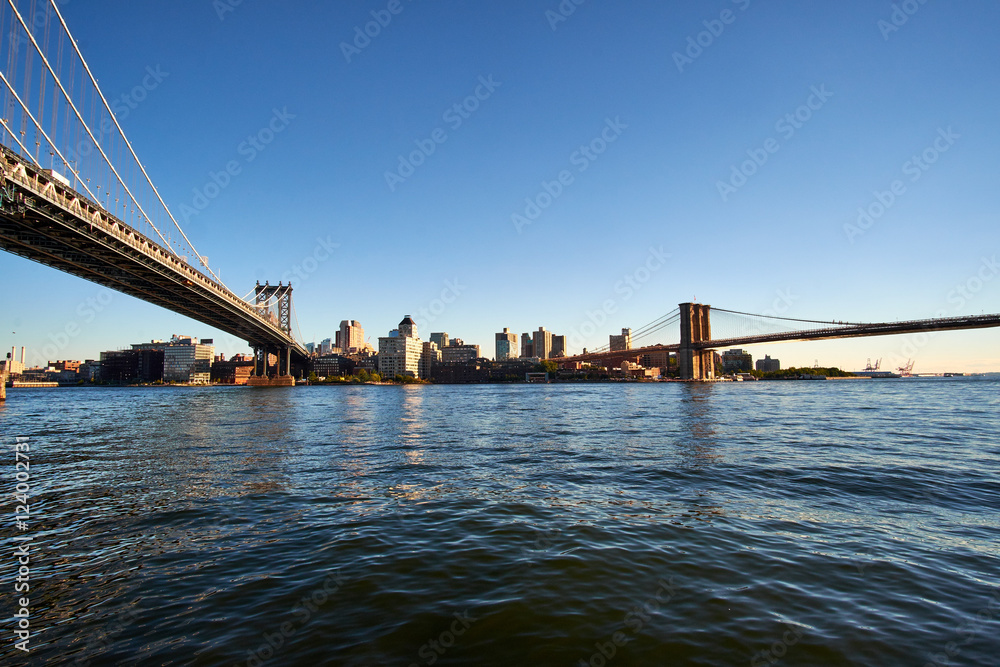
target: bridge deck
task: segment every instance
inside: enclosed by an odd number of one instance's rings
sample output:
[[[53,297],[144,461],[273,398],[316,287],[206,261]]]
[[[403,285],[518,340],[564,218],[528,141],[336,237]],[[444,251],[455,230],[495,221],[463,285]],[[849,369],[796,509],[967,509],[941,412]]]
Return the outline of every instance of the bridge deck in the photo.
[[[0,248],[190,317],[254,344],[266,344],[292,348],[298,355],[307,356],[306,351],[274,322],[261,316],[255,308],[218,283],[170,253],[93,202],[55,180],[13,152],[3,147],[0,157],[2,200],[0,207]]]

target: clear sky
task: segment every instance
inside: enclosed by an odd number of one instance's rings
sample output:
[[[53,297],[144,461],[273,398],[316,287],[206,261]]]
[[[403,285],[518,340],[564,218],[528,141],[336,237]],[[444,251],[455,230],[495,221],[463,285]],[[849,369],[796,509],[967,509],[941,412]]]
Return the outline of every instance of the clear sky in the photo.
[[[230,288],[242,296],[257,280],[293,280],[297,318],[305,341],[332,337],[341,319],[359,319],[373,343],[411,313],[424,336],[439,330],[480,345],[492,357],[495,331],[546,329],[571,336],[571,352],[602,345],[623,326],[638,328],[690,299],[738,311],[775,312],[796,318],[871,321],[1000,312],[997,158],[1000,153],[1000,5],[993,1],[893,3],[867,0],[775,2],[757,0],[584,2],[378,0],[326,2],[70,0],[60,5],[107,97],[117,98],[141,84],[150,66],[166,75],[122,121],[129,138],[188,235]],[[210,327],[3,252],[0,269],[8,287],[1,342],[38,351],[72,323],[81,331],[59,348],[57,358],[95,358],[101,351],[176,333],[215,338],[225,354],[246,350]],[[908,349],[902,337],[752,347],[792,365],[837,365],[851,370],[882,356],[884,367],[915,357],[918,371],[1000,370],[1000,329],[939,334]],[[240,169],[225,187],[198,196],[232,160]],[[271,124],[280,130],[258,150],[243,143]],[[88,299],[101,299],[92,318]]]

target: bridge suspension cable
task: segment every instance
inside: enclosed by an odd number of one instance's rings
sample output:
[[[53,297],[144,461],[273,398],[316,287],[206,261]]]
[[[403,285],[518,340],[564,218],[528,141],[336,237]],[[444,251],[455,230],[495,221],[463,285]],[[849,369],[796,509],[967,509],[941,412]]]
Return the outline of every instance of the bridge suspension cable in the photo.
[[[863,326],[871,323],[862,323],[838,321],[827,321],[800,319],[749,313],[713,307],[711,307],[712,312],[723,312],[732,314],[765,319],[818,324],[826,325],[859,326]]]
[[[118,195],[119,188],[124,191],[121,197],[114,196],[115,216],[119,214],[119,200],[123,219],[138,211],[141,223],[148,225],[169,253],[183,260],[183,247],[172,242],[169,233],[164,235],[129,183],[132,169],[126,159],[122,169],[115,166],[114,155],[123,149],[135,164],[150,192],[182,239],[188,251],[218,284],[229,291],[194,246],[169,209],[135,151],[88,64],[54,0],[44,0],[44,9],[35,10],[35,1],[31,3],[33,21],[36,31],[39,26],[38,16],[44,13],[42,41],[47,48],[50,43],[49,10],[63,29],[57,36],[58,44],[55,68],[14,0],[6,0],[13,13],[7,63],[8,72],[21,59],[15,34],[18,24],[44,65],[38,90],[32,96],[32,53],[23,53],[24,73],[21,79],[24,85],[25,98],[18,94],[14,82],[3,76],[4,83],[22,110],[21,138],[25,136],[27,118],[37,131],[34,155],[4,117],[2,124],[26,157],[43,167],[39,160],[40,134],[48,145],[50,155],[57,156],[64,166],[73,173],[74,179],[93,201],[106,210],[113,194]],[[94,89],[90,97],[90,124],[61,78],[64,34]],[[100,184],[95,195],[91,185],[91,177],[98,174],[88,172],[83,163],[89,153],[84,150],[72,151],[75,160],[68,159],[59,146],[60,133],[63,142],[72,144],[71,137],[78,136],[81,128],[113,176],[105,191],[106,202],[101,201]],[[63,130],[59,132],[59,95],[52,96],[52,117],[47,121],[53,124],[53,134],[46,132],[44,115],[48,75],[67,104]],[[103,145],[92,129],[97,105],[100,98],[100,138],[111,125],[117,130]],[[76,77],[76,60],[70,56],[70,89]],[[31,112],[30,103],[37,99],[39,110],[37,117]],[[70,109],[78,124],[69,129]],[[80,93],[81,104],[86,105],[88,96],[85,90]]]
[[[632,347],[642,347],[634,345],[636,342],[645,339],[673,325],[677,324],[680,318],[680,313],[677,308],[665,315],[632,332],[631,339],[633,344]],[[588,351],[588,353],[601,353],[610,351],[610,343]]]

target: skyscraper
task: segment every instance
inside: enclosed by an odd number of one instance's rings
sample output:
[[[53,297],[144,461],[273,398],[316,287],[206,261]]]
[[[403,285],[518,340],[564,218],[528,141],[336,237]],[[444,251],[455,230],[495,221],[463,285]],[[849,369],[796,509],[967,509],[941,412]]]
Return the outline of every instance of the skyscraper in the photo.
[[[521,358],[531,358],[535,356],[534,351],[534,346],[531,334],[527,333],[522,333],[521,338]]]
[[[552,335],[552,345],[551,358],[566,356],[566,335]]]
[[[539,327],[538,331],[534,332],[533,336],[534,350],[534,356],[538,357],[541,359],[547,359],[551,357],[552,345],[552,333],[544,329],[544,327]]]
[[[632,349],[632,332],[630,328],[622,328],[622,335],[610,335],[609,347],[611,351],[622,351]]]
[[[495,334],[496,343],[495,360],[501,361],[518,357],[518,338],[516,333],[511,332],[509,328],[504,328],[502,333]]]
[[[358,321],[352,320],[345,320],[340,323],[339,334],[339,346],[343,354],[346,354],[359,351],[364,348],[364,330]]]
[[[449,346],[449,337],[447,332],[440,332],[436,333],[430,333],[430,341],[435,343],[439,349]]]

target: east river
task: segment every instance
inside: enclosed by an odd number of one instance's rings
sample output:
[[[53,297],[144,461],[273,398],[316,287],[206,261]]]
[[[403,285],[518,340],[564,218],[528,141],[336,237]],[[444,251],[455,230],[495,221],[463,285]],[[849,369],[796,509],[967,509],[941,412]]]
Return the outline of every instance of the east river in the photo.
[[[1000,381],[991,377],[810,382],[307,387],[265,390],[241,388],[90,388],[11,390],[0,412],[4,445],[1,467],[4,503],[3,664],[287,665],[998,665],[1000,654]],[[15,526],[15,441],[19,435],[30,445],[30,518]],[[16,547],[30,543],[30,592],[15,594]],[[27,655],[14,647],[20,596],[28,597],[30,634]]]

